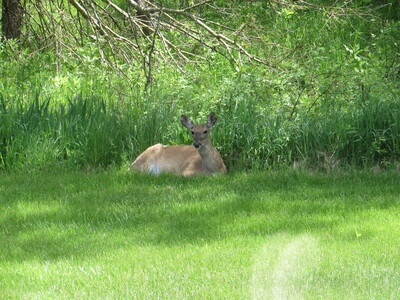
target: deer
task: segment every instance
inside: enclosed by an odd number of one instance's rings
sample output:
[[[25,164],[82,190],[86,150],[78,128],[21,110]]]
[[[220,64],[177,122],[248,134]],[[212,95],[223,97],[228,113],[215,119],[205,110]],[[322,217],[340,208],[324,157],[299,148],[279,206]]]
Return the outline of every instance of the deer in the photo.
[[[185,176],[191,176],[199,174],[208,175],[219,173],[225,174],[227,169],[218,150],[213,147],[210,138],[210,133],[211,129],[215,124],[217,120],[215,113],[211,112],[208,117],[206,124],[194,125],[192,121],[185,115],[181,115],[181,124],[185,127],[190,130],[193,138],[193,145],[175,145],[167,146],[160,144],[156,144],[148,148],[135,159],[130,168],[133,171],[147,172],[151,174],[158,175],[162,172]]]

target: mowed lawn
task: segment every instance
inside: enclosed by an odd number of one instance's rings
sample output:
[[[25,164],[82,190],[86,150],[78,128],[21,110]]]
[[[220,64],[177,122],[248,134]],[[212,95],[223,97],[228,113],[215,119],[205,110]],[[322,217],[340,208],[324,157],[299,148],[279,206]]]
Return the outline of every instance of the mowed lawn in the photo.
[[[338,175],[310,174],[290,172],[276,173],[241,173],[212,177],[183,178],[170,176],[155,177],[119,171],[110,171],[98,173],[61,172],[18,174],[0,174],[0,299],[314,299],[400,299],[400,174],[396,172],[373,174],[366,172],[352,172]]]

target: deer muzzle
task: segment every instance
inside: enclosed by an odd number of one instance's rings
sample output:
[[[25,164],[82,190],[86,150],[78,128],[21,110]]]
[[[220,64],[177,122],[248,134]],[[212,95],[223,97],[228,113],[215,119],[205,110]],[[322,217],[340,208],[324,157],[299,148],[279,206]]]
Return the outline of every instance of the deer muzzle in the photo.
[[[195,141],[194,144],[193,144],[196,149],[198,149],[202,146],[201,142],[197,141]]]

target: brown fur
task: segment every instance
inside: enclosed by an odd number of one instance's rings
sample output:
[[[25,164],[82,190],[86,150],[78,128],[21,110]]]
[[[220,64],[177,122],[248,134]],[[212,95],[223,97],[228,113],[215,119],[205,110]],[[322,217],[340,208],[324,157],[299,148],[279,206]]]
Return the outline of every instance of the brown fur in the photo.
[[[173,173],[178,175],[189,176],[199,174],[209,175],[213,173],[227,173],[226,167],[219,153],[212,145],[209,136],[210,130],[217,120],[213,112],[208,117],[207,123],[200,125],[194,125],[191,120],[184,115],[181,116],[181,123],[192,132],[194,143],[198,148],[192,145],[186,145],[164,146],[161,144],[154,145],[146,149],[143,153],[138,156],[131,166],[131,171],[139,171],[157,174],[164,172]]]

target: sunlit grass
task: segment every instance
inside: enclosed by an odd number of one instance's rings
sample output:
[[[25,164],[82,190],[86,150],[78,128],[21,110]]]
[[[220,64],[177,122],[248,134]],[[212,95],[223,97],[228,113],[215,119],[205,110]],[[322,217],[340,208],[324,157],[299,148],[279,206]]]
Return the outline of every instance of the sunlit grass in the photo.
[[[400,251],[398,245],[400,236],[399,213],[400,190],[398,173],[386,173],[374,175],[362,173],[335,175],[311,175],[296,173],[262,174],[235,174],[205,178],[182,178],[169,176],[151,177],[116,171],[103,173],[0,174],[0,289],[4,298],[56,298],[127,298],[238,299],[317,298],[340,299],[394,299],[400,296]]]

